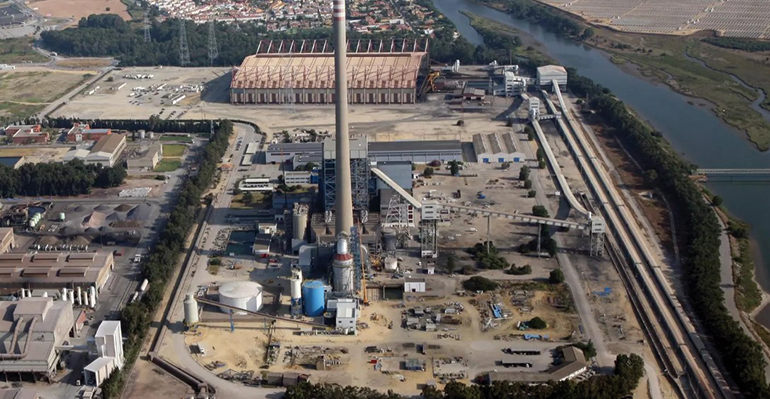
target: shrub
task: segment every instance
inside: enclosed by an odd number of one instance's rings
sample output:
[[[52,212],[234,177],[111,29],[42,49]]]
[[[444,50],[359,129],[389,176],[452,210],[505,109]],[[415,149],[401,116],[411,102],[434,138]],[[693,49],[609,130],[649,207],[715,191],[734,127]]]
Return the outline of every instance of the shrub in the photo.
[[[555,269],[550,272],[549,277],[549,282],[552,284],[560,284],[564,282],[565,280],[565,276],[562,270],[560,269]]]
[[[534,318],[530,320],[527,324],[529,328],[534,329],[543,329],[547,328],[547,324],[542,318],[538,317],[534,317]]]
[[[493,281],[483,277],[479,276],[474,276],[469,279],[463,282],[463,287],[467,290],[475,292],[478,291],[490,291],[495,290],[499,285]]]
[[[531,274],[532,270],[531,266],[527,264],[518,268],[515,264],[512,264],[510,269],[508,271],[509,274],[516,275],[524,275]]]

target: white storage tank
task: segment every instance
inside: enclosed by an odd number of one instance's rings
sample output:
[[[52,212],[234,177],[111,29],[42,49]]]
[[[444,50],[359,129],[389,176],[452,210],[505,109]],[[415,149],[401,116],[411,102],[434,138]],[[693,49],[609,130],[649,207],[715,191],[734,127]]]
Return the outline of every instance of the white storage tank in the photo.
[[[262,286],[256,282],[246,281],[236,281],[223,284],[219,287],[219,302],[223,304],[254,312],[259,311],[262,306]],[[220,309],[226,313],[231,313],[230,309],[222,307]],[[247,314],[244,312],[234,311],[234,314]]]
[[[199,311],[198,307],[197,302],[194,298],[192,293],[187,293],[184,302],[184,321],[187,326],[191,326],[199,322]]]
[[[293,210],[292,229],[294,239],[300,240],[304,239],[305,233],[306,227],[307,229],[309,208],[306,204],[302,204],[296,203]]]
[[[387,271],[393,272],[397,270],[397,259],[394,257],[389,256],[384,259],[384,269]]]

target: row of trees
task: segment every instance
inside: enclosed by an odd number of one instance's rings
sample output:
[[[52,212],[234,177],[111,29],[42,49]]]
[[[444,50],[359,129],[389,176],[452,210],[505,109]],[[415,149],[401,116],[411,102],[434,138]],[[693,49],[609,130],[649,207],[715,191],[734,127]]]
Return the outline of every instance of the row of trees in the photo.
[[[705,42],[720,47],[745,51],[750,52],[757,52],[770,51],[770,42],[748,39],[743,39],[728,37],[709,37],[702,40]]]
[[[523,19],[540,24],[553,31],[569,36],[583,39],[593,36],[594,33],[592,28],[586,28],[574,19],[552,8],[530,0],[482,0],[483,3],[490,3],[502,4],[506,12],[516,18]]]
[[[115,119],[104,119],[84,120],[73,118],[56,117],[54,118],[46,118],[34,123],[40,123],[43,127],[60,128],[69,128],[75,123],[87,123],[93,128],[110,128],[115,130],[134,131],[142,130],[158,132],[193,133],[208,133],[212,130],[219,130],[221,121],[199,120],[171,120],[163,119],[156,115],[152,115],[149,120]]]
[[[49,163],[23,164],[17,170],[5,165],[0,165],[0,197],[7,198],[18,196],[72,196],[90,193],[92,187],[105,188],[117,187],[122,184],[127,174],[123,166],[105,167],[100,164],[86,164],[81,160],[74,160],[66,163]]]
[[[723,302],[723,292],[720,286],[720,268],[719,247],[720,227],[713,211],[705,201],[699,188],[689,177],[693,166],[669,150],[660,136],[630,113],[622,101],[613,96],[609,90],[569,70],[569,89],[577,96],[590,99],[589,105],[623,141],[644,170],[654,170],[657,176],[656,184],[666,194],[683,226],[687,226],[678,236],[683,250],[681,258],[690,301],[702,323],[707,326],[715,347],[720,351],[722,361],[746,397],[759,398],[770,398],[770,392],[764,374],[765,363],[759,345],[746,335],[728,313]]]
[[[644,363],[642,358],[636,354],[616,356],[614,375],[602,375],[579,382],[568,380],[536,385],[521,383],[497,382],[487,385],[467,385],[454,381],[449,382],[442,390],[427,386],[423,389],[422,397],[426,399],[510,399],[527,398],[550,399],[615,399],[627,396],[635,389],[644,373]],[[349,399],[404,399],[404,397],[391,391],[383,393],[370,388],[320,384],[301,383],[287,388],[284,398],[293,399],[342,398]]]
[[[151,29],[152,43],[145,43],[141,26],[129,24],[114,14],[95,14],[81,19],[77,28],[43,32],[41,36],[44,46],[50,50],[71,56],[92,57],[112,56],[118,58],[124,66],[180,65],[179,52],[179,33],[181,21],[176,19],[153,22]],[[313,29],[294,32],[272,32],[254,22],[237,23],[217,23],[216,28],[219,55],[214,65],[225,66],[240,65],[244,57],[254,53],[260,40],[271,39],[293,40],[310,39],[332,39],[332,29]],[[512,44],[505,44],[506,48],[497,48],[487,45],[475,46],[462,37],[453,37],[456,30],[453,24],[446,18],[439,18],[434,28],[434,33],[430,43],[430,58],[441,63],[450,63],[458,59],[464,64],[485,63],[509,57],[506,50]],[[208,26],[187,21],[185,26],[190,54],[190,66],[208,66],[210,62],[208,56]],[[419,37],[420,34],[405,31],[364,34],[350,31],[348,35],[349,39],[381,39]],[[419,0],[420,4],[434,10],[431,0]],[[510,37],[499,35],[498,44],[510,42]]]
[[[158,241],[142,265],[143,276],[150,281],[148,293],[140,301],[129,304],[121,312],[121,318],[123,333],[126,340],[125,348],[128,366],[134,362],[139,352],[141,343],[147,332],[153,315],[158,308],[167,284],[180,255],[184,248],[184,241],[195,224],[196,216],[201,208],[201,197],[212,182],[216,171],[216,164],[225,153],[233,128],[231,121],[219,121],[217,129],[204,150],[203,156],[199,164],[199,174],[185,181],[174,208]],[[102,385],[105,399],[117,397],[122,389],[125,370],[130,370],[130,365],[115,373]]]

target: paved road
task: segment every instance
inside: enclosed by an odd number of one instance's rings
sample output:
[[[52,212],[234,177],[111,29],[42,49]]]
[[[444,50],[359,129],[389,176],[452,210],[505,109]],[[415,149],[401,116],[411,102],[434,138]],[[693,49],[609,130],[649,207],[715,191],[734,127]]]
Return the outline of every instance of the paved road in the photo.
[[[597,353],[596,361],[603,372],[609,372],[614,366],[614,355],[608,351],[603,334],[596,320],[593,312],[587,299],[588,297],[580,280],[579,274],[566,253],[559,252],[556,256],[557,260],[565,275],[566,281],[571,288],[576,307],[586,334],[596,347]],[[533,187],[536,191],[536,199],[538,204],[545,206],[551,215],[561,216],[552,208],[546,195],[546,191],[542,186],[540,180],[546,174],[551,178],[548,170],[543,171],[537,168],[536,162],[529,161],[530,166],[533,171]],[[536,159],[535,152],[531,145],[524,145],[523,148],[527,159]],[[560,212],[566,216],[569,210],[565,200],[561,200],[560,209],[564,209]],[[559,248],[563,248],[564,244],[559,234],[553,236]],[[525,135],[520,135],[523,140]]]

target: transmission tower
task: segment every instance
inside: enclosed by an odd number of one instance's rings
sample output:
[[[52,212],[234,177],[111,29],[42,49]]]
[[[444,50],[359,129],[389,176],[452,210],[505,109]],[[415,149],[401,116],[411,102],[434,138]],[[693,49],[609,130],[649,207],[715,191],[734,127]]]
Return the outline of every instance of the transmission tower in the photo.
[[[150,31],[151,27],[150,21],[148,16],[145,12],[143,23],[144,41],[146,43],[150,43],[151,41]]]
[[[182,19],[180,19],[180,65],[183,67],[190,63],[190,57],[187,38],[185,25],[185,21]]]
[[[213,66],[215,60],[218,56],[218,51],[215,32],[216,28],[216,21],[212,19],[209,24],[208,37],[208,54],[211,66]]]

